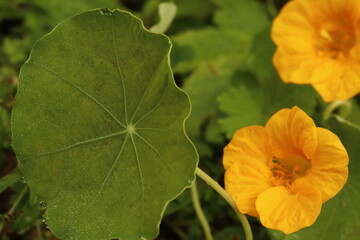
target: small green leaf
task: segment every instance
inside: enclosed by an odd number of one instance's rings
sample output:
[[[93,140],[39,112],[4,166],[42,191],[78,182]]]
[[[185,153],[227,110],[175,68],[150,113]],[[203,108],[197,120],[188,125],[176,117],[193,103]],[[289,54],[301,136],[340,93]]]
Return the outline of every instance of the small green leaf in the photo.
[[[261,125],[264,121],[262,113],[262,107],[254,96],[242,85],[241,85],[236,88],[233,87],[222,93],[218,98],[220,110],[226,113],[228,117],[220,119],[219,122],[223,130],[227,133],[227,138],[231,138],[234,132],[240,128],[251,125]]]
[[[86,12],[64,21],[35,45],[28,60],[21,69],[20,81],[12,116],[13,144],[19,162],[19,166],[30,188],[46,202],[46,223],[57,237],[64,239],[109,240],[115,238],[130,240],[153,239],[157,236],[160,221],[166,205],[192,183],[197,162],[196,151],[184,132],[184,121],[191,110],[187,95],[176,87],[169,64],[168,56],[171,45],[167,37],[146,31],[139,19],[124,11],[101,9]]]
[[[19,181],[20,181],[21,177],[19,172],[15,170],[11,173],[6,175],[0,179],[0,193],[4,191],[7,188]]]

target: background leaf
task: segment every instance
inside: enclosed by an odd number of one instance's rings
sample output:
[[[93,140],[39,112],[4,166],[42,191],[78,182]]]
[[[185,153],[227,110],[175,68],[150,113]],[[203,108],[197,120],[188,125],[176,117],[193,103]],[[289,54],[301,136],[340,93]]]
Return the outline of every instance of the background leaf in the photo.
[[[208,149],[206,151],[206,146],[201,144],[204,140],[208,142],[217,143],[222,142],[223,136],[218,120],[221,116],[216,99],[224,90],[231,86],[231,82],[236,80],[238,68],[243,64],[244,60],[238,56],[223,58],[210,62],[202,64],[196,71],[187,78],[184,84],[184,90],[186,90],[190,97],[192,104],[192,112],[186,126],[191,138],[196,143],[200,153],[204,153],[205,155],[212,150]]]
[[[227,134],[227,138],[231,139],[235,131],[242,127],[253,125],[261,125],[264,121],[262,113],[262,107],[254,96],[242,85],[241,85],[236,88],[231,88],[221,94],[218,99],[219,103],[220,110],[228,114],[228,117],[220,119],[219,122],[223,129]],[[257,96],[261,96],[260,94]]]
[[[8,174],[0,179],[0,193],[2,192],[8,187],[21,180],[19,179],[21,178],[19,172],[16,170],[15,169],[12,173]]]
[[[264,26],[268,24],[270,20],[265,5],[257,0],[215,0],[214,2],[218,5],[220,9],[216,13],[214,19],[215,23],[224,28],[233,29],[237,29],[253,35],[257,33],[262,30]]]
[[[172,56],[172,64],[174,72],[181,73],[185,73],[195,69],[205,62],[213,61],[223,56],[234,56],[246,54],[250,47],[250,39],[247,34],[240,31],[225,31],[210,27],[195,31],[191,30],[177,35],[172,38],[174,45]]]
[[[197,156],[194,148],[184,133],[183,123],[189,112],[189,102],[187,96],[175,86],[168,63],[170,44],[168,39],[162,35],[150,33],[143,28],[140,21],[130,14],[125,12],[102,9],[89,11],[64,21],[34,46],[29,59],[21,69],[20,82],[12,117],[13,143],[22,171],[29,186],[46,202],[47,210],[45,215],[46,223],[55,235],[63,239],[153,239],[158,233],[158,225],[166,205],[192,183],[197,162]]]

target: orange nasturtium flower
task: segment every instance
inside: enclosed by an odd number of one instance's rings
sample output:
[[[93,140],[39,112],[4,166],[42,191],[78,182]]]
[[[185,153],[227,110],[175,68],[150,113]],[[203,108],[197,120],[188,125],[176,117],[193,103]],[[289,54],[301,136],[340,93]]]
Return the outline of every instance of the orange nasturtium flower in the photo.
[[[337,136],[328,130],[316,126],[312,119],[303,111],[296,106],[291,109],[283,109],[274,114],[268,121],[265,127],[259,126],[251,126],[242,128],[235,133],[231,141],[224,149],[223,163],[225,168],[225,188],[234,200],[240,212],[256,217],[260,217],[262,224],[268,228],[280,230],[288,234],[313,224],[319,215],[322,204],[338,193],[348,179],[348,154]]]
[[[298,84],[311,84],[326,102],[337,100],[347,100],[360,92],[360,0],[292,0],[285,5],[281,11],[278,17],[274,20],[272,30],[272,38],[277,46],[277,49],[273,59],[275,66],[284,82],[290,82]]]

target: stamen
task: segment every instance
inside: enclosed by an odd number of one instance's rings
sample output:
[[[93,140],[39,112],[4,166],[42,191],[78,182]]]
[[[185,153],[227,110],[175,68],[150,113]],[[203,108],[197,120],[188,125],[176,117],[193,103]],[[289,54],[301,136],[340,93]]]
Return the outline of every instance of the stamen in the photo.
[[[326,29],[322,28],[320,31],[320,36],[329,41],[329,42],[333,42],[333,38],[332,37],[328,31]]]
[[[295,179],[306,175],[311,167],[309,160],[301,156],[297,155],[295,155],[282,159],[274,157],[270,164],[270,169],[273,174],[272,182],[276,185],[282,185],[288,188],[290,188],[295,180]]]

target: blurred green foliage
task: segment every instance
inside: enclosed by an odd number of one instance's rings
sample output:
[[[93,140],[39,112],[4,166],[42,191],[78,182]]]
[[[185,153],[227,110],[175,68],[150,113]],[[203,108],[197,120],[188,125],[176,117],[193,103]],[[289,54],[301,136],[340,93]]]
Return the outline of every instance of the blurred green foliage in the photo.
[[[199,151],[200,157],[200,166],[216,180],[223,184],[222,150],[236,130],[244,126],[258,124],[263,125],[271,115],[282,108],[298,105],[314,119],[317,125],[325,127],[335,132],[340,138],[349,152],[350,160],[350,176],[347,184],[341,193],[324,204],[321,215],[313,226],[287,236],[277,231],[267,230],[254,218],[250,218],[255,240],[269,240],[318,239],[322,240],[353,239],[360,235],[359,205],[360,195],[359,143],[360,139],[360,100],[359,96],[349,101],[351,110],[348,105],[340,104],[324,117],[324,113],[329,107],[310,86],[289,84],[283,84],[271,62],[275,47],[270,38],[271,21],[287,0],[173,0],[177,7],[177,13],[174,21],[166,33],[173,43],[171,62],[177,83],[189,94],[192,104],[192,113],[186,125],[187,132]],[[11,149],[10,115],[21,65],[25,62],[33,44],[61,21],[66,18],[85,10],[103,7],[118,8],[130,11],[143,20],[145,26],[149,28],[158,22],[158,6],[161,0],[0,0],[0,189],[0,240],[13,239],[41,239],[55,239],[41,221],[45,206],[40,206],[40,197],[34,195],[19,179],[15,169],[16,161]],[[158,240],[175,239],[203,239],[203,233],[194,212],[189,191],[185,192],[170,204],[161,225]],[[235,215],[225,202],[203,183],[199,180],[198,185],[204,211],[209,221],[216,240],[226,240],[243,239],[243,231]]]

